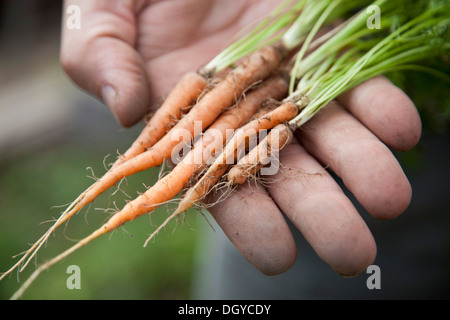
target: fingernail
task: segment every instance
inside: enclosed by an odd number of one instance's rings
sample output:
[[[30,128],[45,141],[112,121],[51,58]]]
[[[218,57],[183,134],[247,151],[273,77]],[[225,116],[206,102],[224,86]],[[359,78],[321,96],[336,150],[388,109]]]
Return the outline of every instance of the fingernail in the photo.
[[[113,113],[114,113],[116,92],[114,88],[113,87],[109,85],[104,85],[101,92],[102,98],[105,104],[106,103]]]

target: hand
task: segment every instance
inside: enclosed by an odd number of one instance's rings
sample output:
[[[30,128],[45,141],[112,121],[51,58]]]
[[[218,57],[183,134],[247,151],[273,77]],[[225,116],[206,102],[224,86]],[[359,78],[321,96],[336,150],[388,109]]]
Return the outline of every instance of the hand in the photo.
[[[363,271],[375,258],[376,246],[370,231],[352,204],[325,168],[335,172],[357,199],[375,218],[386,219],[395,217],[407,209],[411,196],[411,188],[398,163],[388,148],[407,150],[416,144],[421,134],[421,122],[415,106],[407,96],[383,77],[376,77],[351,90],[332,103],[296,132],[296,139],[280,153],[282,168],[277,175],[269,177],[272,181],[265,188],[258,184],[246,185],[209,210],[234,244],[247,259],[266,275],[282,273],[291,267],[296,257],[295,243],[283,214],[294,223],[322,259],[337,272],[344,275],[354,275]],[[261,0],[236,1],[231,7],[228,0],[138,1],[101,1],[79,0],[65,3],[79,5],[82,13],[82,30],[63,29],[61,59],[64,69],[77,84],[106,103],[122,126],[130,126],[140,120],[145,113],[159,104],[160,98],[170,90],[181,75],[206,63],[220,51],[234,34],[277,6],[279,1]]]
[[[81,8],[81,30],[70,30],[63,27],[60,61],[64,69],[74,82],[106,103],[120,124],[126,128],[141,120],[145,113],[159,106],[163,96],[167,94],[184,73],[195,70],[209,62],[239,31],[253,23],[279,5],[279,0],[248,0],[234,1],[232,6],[228,0],[150,0],[146,1],[118,0],[65,0],[65,7],[74,4]]]
[[[419,115],[413,103],[405,94],[382,76],[365,82],[339,97],[338,101],[331,103],[295,133],[297,139],[280,152],[280,170],[276,175],[267,177],[269,181],[265,188],[255,184],[247,184],[225,201],[212,208],[212,214],[227,235],[244,256],[262,272],[270,275],[282,273],[291,267],[296,258],[296,248],[291,232],[282,213],[298,228],[317,254],[338,273],[347,276],[358,275],[374,262],[376,251],[376,244],[369,229],[351,202],[325,168],[334,172],[367,211],[376,218],[385,220],[396,217],[408,207],[411,196],[411,187],[399,164],[387,146],[402,151],[410,149],[418,142],[421,132],[421,123]]]

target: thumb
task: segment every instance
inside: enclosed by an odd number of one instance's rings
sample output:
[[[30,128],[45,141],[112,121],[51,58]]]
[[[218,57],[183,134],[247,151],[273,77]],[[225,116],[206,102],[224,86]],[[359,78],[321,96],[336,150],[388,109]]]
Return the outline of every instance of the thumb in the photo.
[[[120,125],[127,127],[131,126],[140,120],[146,112],[149,102],[149,86],[143,60],[134,47],[136,35],[135,24],[135,10],[133,2],[116,0],[107,2],[86,0],[65,1],[65,9],[74,4],[79,7],[80,19],[80,29],[68,28],[63,20],[60,60],[63,68],[69,76],[78,86],[99,98],[108,106]],[[66,17],[68,11],[64,11]]]

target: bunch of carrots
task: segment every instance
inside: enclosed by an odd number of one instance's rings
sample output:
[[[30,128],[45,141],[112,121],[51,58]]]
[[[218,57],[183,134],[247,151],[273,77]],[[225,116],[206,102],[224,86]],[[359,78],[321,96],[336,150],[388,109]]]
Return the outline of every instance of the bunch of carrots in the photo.
[[[144,245],[173,219],[193,206],[208,206],[205,202],[209,193],[224,185],[231,190],[253,177],[272,161],[276,160],[281,149],[291,141],[294,132],[340,94],[362,82],[379,74],[407,69],[432,72],[448,81],[448,77],[418,64],[423,60],[448,54],[450,45],[448,40],[449,4],[444,1],[419,2],[414,5],[402,0],[397,2],[383,0],[371,1],[337,0],[333,1],[287,0],[249,33],[225,49],[208,64],[197,72],[187,73],[177,84],[128,150],[115,161],[108,171],[67,207],[54,224],[23,256],[2,278],[16,269],[23,270],[57,228],[111,187],[130,175],[159,166],[182,153],[181,160],[177,161],[171,171],[135,199],[129,202],[97,230],[48,262],[39,266],[12,298],[19,298],[40,273],[94,239],[156,209],[181,193],[182,199],[175,210],[150,236]],[[365,25],[369,15],[364,8],[370,5],[380,6],[383,17],[380,29],[370,29]],[[416,6],[414,10],[405,10],[405,6]]]

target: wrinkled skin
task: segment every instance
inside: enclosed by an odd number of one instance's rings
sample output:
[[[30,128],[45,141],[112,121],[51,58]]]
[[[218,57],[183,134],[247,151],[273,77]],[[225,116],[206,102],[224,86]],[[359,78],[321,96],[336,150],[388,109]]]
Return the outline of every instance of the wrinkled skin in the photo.
[[[327,170],[333,171],[369,213],[378,219],[391,219],[402,213],[410,203],[411,186],[389,148],[406,152],[418,142],[421,132],[421,121],[415,106],[405,94],[382,76],[369,80],[341,96],[295,133],[295,140],[280,153],[282,168],[265,187],[258,185],[245,185],[227,199],[209,210],[236,247],[259,271],[270,275],[282,273],[292,266],[296,258],[296,249],[292,234],[284,218],[283,213],[299,229],[318,255],[340,274],[349,276],[361,273],[375,260],[376,244],[369,229],[354,207]],[[188,71],[194,71],[204,65],[224,47],[237,32],[253,23],[278,5],[278,0],[169,0],[147,1],[105,0],[66,1],[65,5],[76,4],[81,8],[82,30],[69,30],[63,27],[61,55],[62,66],[77,85],[104,101],[122,126],[129,127],[139,121],[147,111],[156,108],[181,75]]]

